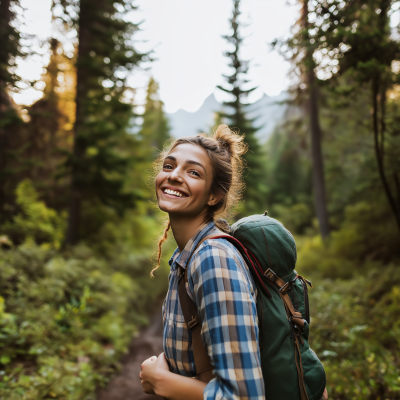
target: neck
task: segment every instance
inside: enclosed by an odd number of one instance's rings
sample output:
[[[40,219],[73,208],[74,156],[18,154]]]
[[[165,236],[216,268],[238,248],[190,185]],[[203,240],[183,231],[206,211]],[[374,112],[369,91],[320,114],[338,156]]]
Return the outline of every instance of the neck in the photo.
[[[171,225],[171,229],[173,233],[174,237],[180,251],[182,251],[190,239],[205,226],[206,222],[206,217],[205,213],[201,213],[201,214],[193,218],[185,216],[173,214],[169,214],[170,221]]]

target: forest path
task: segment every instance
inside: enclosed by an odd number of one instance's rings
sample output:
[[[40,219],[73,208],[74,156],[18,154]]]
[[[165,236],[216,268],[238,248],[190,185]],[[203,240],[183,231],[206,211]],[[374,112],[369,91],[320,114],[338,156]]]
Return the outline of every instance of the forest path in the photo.
[[[146,359],[154,355],[158,356],[163,351],[162,346],[162,325],[161,304],[158,302],[156,307],[152,311],[149,324],[144,330],[140,332],[139,336],[133,340],[129,348],[129,353],[125,355],[121,361],[123,365],[121,372],[111,380],[106,388],[98,391],[97,400],[158,400],[163,399],[158,396],[145,394],[142,389],[139,376],[141,363]]]

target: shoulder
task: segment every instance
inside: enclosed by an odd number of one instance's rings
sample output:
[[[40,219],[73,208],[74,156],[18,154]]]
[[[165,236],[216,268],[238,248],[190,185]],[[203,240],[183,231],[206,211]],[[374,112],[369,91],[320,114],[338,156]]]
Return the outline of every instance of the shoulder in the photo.
[[[241,257],[240,253],[239,252],[235,246],[227,240],[223,238],[219,238],[215,239],[208,239],[203,242],[196,251],[194,255],[194,257],[196,253],[203,253],[208,251],[209,250],[213,249],[217,249],[221,252],[226,254],[226,255],[234,258]]]
[[[194,284],[204,282],[211,279],[212,280],[227,279],[233,281],[241,281],[247,285],[249,285],[250,291],[253,295],[254,291],[254,284],[249,271],[241,255],[234,245],[225,239],[220,238],[218,239],[209,239],[203,242],[194,253],[188,269],[188,278]]]
[[[226,240],[227,239],[219,238],[217,239],[208,239],[203,242],[193,254],[191,262],[190,269],[192,269],[202,263],[211,263],[212,265],[219,266],[222,262],[222,266],[227,263],[230,264],[232,261],[234,265],[238,265],[244,263],[243,259],[236,247]]]

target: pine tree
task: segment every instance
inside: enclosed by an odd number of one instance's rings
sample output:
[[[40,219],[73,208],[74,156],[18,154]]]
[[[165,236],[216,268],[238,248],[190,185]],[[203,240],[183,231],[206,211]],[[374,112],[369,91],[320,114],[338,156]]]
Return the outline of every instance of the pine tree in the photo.
[[[167,118],[163,109],[164,104],[159,97],[159,86],[152,77],[149,81],[146,98],[145,109],[142,115],[143,121],[140,129],[138,133],[129,135],[126,139],[126,143],[125,147],[129,149],[130,171],[130,175],[128,185],[135,188],[136,193],[141,197],[145,199],[151,198],[151,193],[148,182],[149,175],[147,172],[151,172],[153,161],[162,149],[165,143],[170,137],[170,130]],[[149,207],[147,212],[152,213],[152,207]],[[146,204],[148,205],[147,199]]]
[[[147,58],[147,54],[138,52],[133,43],[133,37],[140,27],[123,19],[127,11],[135,9],[131,0],[60,0],[57,2],[64,7],[64,20],[68,19],[72,25],[78,32],[79,45],[77,59],[76,119],[74,126],[74,148],[69,160],[71,171],[71,189],[68,228],[66,240],[68,244],[76,244],[79,239],[82,210],[82,205],[92,201],[101,203],[113,208],[121,215],[126,208],[134,207],[135,193],[125,188],[128,160],[120,145],[127,133],[126,129],[133,115],[132,106],[125,100],[127,91],[126,80],[129,71]]]
[[[66,73],[72,61],[64,54],[61,43],[53,37],[50,41],[50,60],[42,79],[46,85],[43,92],[43,97],[27,108],[30,119],[24,130],[25,145],[24,162],[29,167],[22,177],[31,179],[47,204],[58,209],[65,208],[65,198],[58,196],[58,192],[67,190],[65,180],[59,179],[61,168],[65,160],[65,153],[71,150],[70,140],[71,136],[71,115],[65,100]]]
[[[16,170],[13,165],[13,159],[17,156],[19,141],[19,131],[22,121],[18,113],[9,92],[17,91],[17,82],[21,79],[15,72],[16,62],[16,58],[23,55],[20,42],[21,38],[20,33],[13,23],[16,18],[16,12],[19,6],[19,0],[1,0],[0,5],[0,222],[4,222],[9,213],[6,209],[6,203],[9,203],[11,194],[14,190],[14,177]]]
[[[241,134],[245,134],[245,140],[250,149],[245,156],[245,158],[248,170],[245,174],[246,189],[244,198],[245,200],[244,208],[246,213],[257,213],[261,212],[266,208],[265,201],[265,195],[266,191],[264,182],[262,149],[255,135],[258,129],[254,125],[254,119],[247,118],[246,109],[247,103],[244,102],[249,94],[257,88],[246,89],[242,86],[249,82],[246,78],[250,62],[240,59],[240,50],[243,40],[239,32],[240,25],[239,18],[241,14],[239,9],[240,5],[240,0],[234,0],[233,14],[230,23],[232,30],[232,34],[223,36],[234,47],[232,51],[228,51],[224,54],[230,59],[229,66],[233,68],[233,73],[230,75],[223,75],[229,86],[218,86],[218,88],[231,96],[232,100],[223,102],[224,109],[220,114],[221,120],[225,122],[232,128],[236,130]]]
[[[143,120],[142,127],[139,133],[144,145],[143,147],[148,150],[151,162],[154,158],[163,147],[164,143],[170,138],[170,129],[168,121],[163,109],[164,105],[159,96],[159,87],[156,81],[152,78],[150,78],[147,91],[145,110],[143,114]]]

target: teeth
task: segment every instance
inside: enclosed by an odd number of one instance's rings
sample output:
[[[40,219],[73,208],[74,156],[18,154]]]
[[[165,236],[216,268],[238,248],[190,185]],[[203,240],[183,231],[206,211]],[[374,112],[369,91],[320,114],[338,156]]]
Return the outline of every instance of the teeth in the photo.
[[[169,189],[165,189],[164,193],[165,191],[165,193],[174,195],[178,197],[183,197],[183,195],[179,192],[174,191]]]

